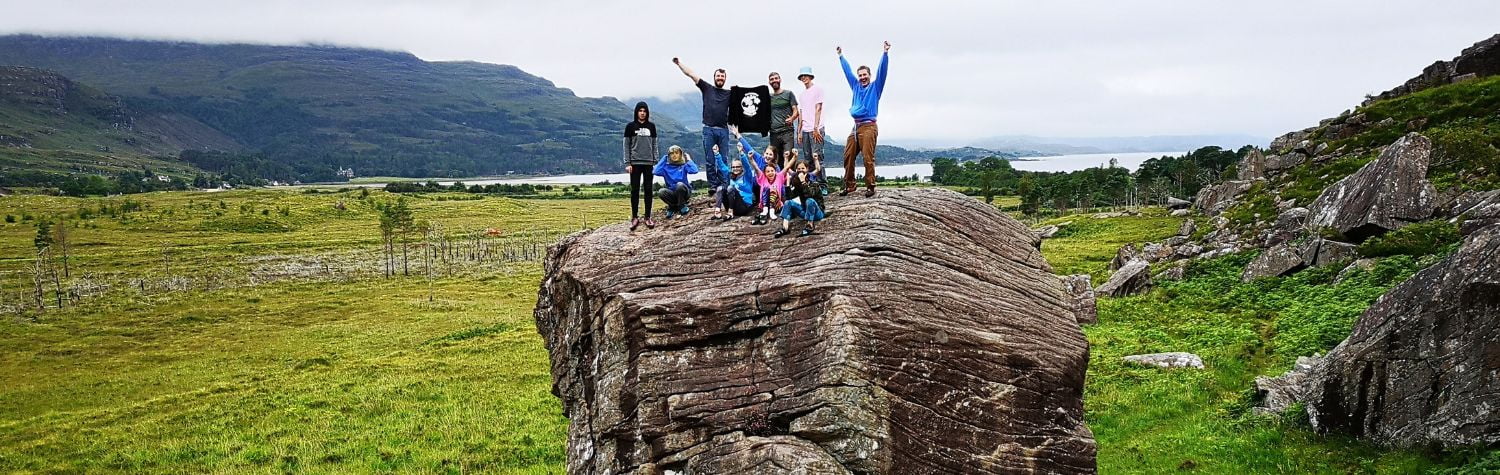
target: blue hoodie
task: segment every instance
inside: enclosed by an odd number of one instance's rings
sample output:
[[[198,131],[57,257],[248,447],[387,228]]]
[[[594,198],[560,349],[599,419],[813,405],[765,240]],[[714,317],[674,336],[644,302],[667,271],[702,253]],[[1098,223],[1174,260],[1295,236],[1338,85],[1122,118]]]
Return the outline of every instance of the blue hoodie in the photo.
[[[878,114],[878,105],[887,76],[888,68],[888,53],[884,53],[869,86],[861,86],[855,74],[846,59],[840,54],[840,61],[847,80],[853,93],[853,97],[849,113],[856,122],[861,121],[875,120]]]
[[[691,181],[686,176],[700,172],[694,162],[690,159],[686,159],[682,165],[674,165],[670,163],[668,155],[663,155],[653,169],[653,175],[664,177],[664,184],[666,189],[671,189],[675,187],[677,183],[682,183],[687,185],[689,192],[691,192]]]
[[[729,184],[742,198],[744,203],[755,203],[754,187],[756,182],[755,177],[759,171],[756,167],[745,166],[746,170],[737,178],[732,178],[732,175],[728,160],[726,160],[719,154],[715,154],[716,161],[722,177],[725,177]],[[749,148],[742,137],[742,147]]]

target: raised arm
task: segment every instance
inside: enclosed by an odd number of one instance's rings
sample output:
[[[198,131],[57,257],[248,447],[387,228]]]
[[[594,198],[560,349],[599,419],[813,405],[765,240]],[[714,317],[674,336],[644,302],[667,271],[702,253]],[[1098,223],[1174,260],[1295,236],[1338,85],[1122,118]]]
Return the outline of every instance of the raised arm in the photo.
[[[840,46],[837,50],[842,69],[851,90],[858,90],[858,80],[846,59],[842,54]]]
[[[664,169],[668,161],[668,157],[664,154],[653,168],[653,175],[665,177],[666,175]]]
[[[883,91],[883,87],[886,81],[888,70],[888,64],[889,50],[891,46],[889,42],[884,42],[884,51],[878,67],[878,75],[874,83],[876,94],[878,97]]]
[[[701,78],[695,74],[692,70],[685,65],[681,63],[679,58],[675,57],[672,60],[674,64],[678,66],[681,72],[689,78],[695,85],[702,80]]]
[[[723,157],[721,153],[714,153],[714,162],[713,166],[717,167],[721,176],[731,176],[731,171],[730,166],[727,160]]]

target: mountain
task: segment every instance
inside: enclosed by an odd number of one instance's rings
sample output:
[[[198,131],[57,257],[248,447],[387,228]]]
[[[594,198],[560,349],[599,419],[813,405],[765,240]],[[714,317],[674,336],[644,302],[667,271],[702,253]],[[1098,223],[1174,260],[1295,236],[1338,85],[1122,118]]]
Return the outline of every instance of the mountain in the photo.
[[[333,179],[336,168],[353,167],[360,175],[463,176],[516,173],[572,173],[615,169],[619,151],[619,130],[630,117],[630,107],[612,98],[585,98],[513,66],[466,62],[426,62],[408,53],[326,46],[280,46],[144,41],[98,38],[66,38],[19,35],[0,37],[0,64],[43,68],[115,95],[137,123],[159,134],[158,146],[144,152],[169,154],[188,149],[252,154],[299,168],[303,179]],[[683,129],[668,117],[654,118],[667,130]]]
[[[0,176],[6,185],[46,183],[42,176],[81,173],[114,175],[127,171],[147,169],[176,174],[187,174],[194,168],[170,159],[159,158],[191,145],[220,146],[229,150],[234,144],[206,127],[189,119],[166,119],[136,120],[120,98],[47,70],[23,67],[0,66]]]

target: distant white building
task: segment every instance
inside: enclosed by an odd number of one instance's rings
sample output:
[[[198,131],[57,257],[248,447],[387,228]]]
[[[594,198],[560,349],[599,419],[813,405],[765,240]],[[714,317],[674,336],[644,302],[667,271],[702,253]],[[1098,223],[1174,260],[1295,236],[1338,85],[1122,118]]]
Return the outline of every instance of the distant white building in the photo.
[[[338,177],[339,176],[347,179],[351,179],[355,177],[355,172],[353,168],[341,168],[337,172]]]
[[[157,175],[156,179],[160,182],[170,182],[171,180],[169,176],[163,175]]]

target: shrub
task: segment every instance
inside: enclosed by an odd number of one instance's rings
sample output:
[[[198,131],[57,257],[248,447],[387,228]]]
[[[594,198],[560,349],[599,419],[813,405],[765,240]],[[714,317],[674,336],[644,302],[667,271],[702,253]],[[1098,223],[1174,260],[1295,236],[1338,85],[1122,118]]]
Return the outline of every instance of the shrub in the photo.
[[[1438,219],[1410,225],[1367,240],[1358,247],[1357,251],[1361,257],[1380,257],[1400,255],[1421,256],[1444,253],[1461,240],[1456,223],[1451,223],[1446,220]]]

